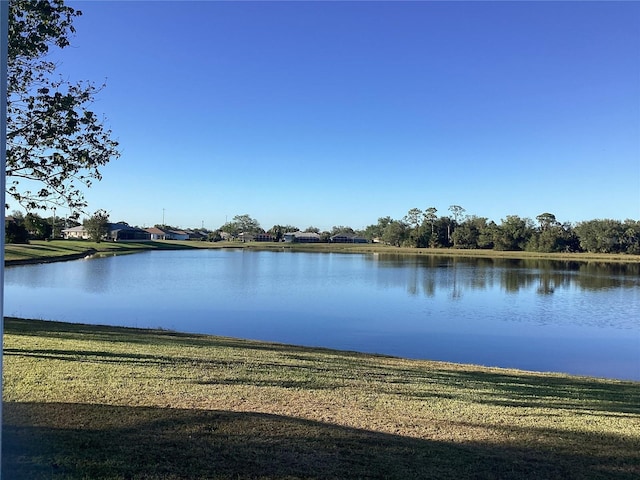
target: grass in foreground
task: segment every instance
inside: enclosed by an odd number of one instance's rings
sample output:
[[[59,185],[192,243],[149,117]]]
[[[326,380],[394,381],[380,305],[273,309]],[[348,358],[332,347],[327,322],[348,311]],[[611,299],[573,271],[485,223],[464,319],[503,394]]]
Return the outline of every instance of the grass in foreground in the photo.
[[[640,477],[640,383],[554,375],[422,361],[189,334],[14,319],[5,320],[5,337],[3,473],[7,479],[198,479],[383,478],[387,479],[536,478],[588,479],[597,478],[628,479]]]

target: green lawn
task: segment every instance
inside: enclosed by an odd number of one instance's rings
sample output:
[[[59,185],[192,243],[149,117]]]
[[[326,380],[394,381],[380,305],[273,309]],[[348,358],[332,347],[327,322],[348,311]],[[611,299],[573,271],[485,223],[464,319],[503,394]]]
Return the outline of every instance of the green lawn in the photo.
[[[164,331],[127,329],[14,319],[5,320],[3,479],[294,479],[370,478],[391,479],[553,479],[640,479],[640,383],[556,375],[404,359]]]
[[[547,259],[579,261],[595,261],[640,263],[640,255],[574,253],[570,254],[482,250],[410,248],[396,247],[379,244],[331,244],[327,243],[309,244],[299,244],[267,242],[243,242],[166,241],[120,242],[93,242],[82,240],[56,240],[52,241],[33,241],[28,245],[9,244],[5,246],[5,259],[8,264],[15,262],[40,262],[75,255],[83,256],[89,254],[108,255],[133,253],[145,250],[164,250],[204,248],[208,249],[229,248],[240,248],[254,250],[283,250],[326,253],[380,253],[426,255],[463,256],[500,258]]]
[[[55,240],[53,241],[32,241],[28,245],[11,244],[5,245],[5,261],[9,263],[19,261],[27,261],[40,262],[48,260],[55,260],[61,257],[78,256],[83,256],[92,254],[105,255],[133,253],[146,250],[162,250],[194,248],[205,242],[162,242],[158,241],[140,242],[95,242],[79,240]]]

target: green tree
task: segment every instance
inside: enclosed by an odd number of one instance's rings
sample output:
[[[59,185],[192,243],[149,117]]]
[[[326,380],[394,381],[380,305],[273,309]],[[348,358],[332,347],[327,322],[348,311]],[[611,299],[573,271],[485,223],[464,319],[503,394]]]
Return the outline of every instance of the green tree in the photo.
[[[56,74],[56,64],[47,58],[51,49],[67,47],[74,32],[73,21],[81,12],[65,5],[63,0],[11,0],[9,7],[6,176],[7,180],[7,194],[29,210],[43,209],[50,205],[69,205],[75,219],[86,204],[81,188],[90,186],[92,181],[101,179],[99,168],[118,156],[117,143],[95,113],[89,109],[97,92],[102,88],[87,82],[72,83],[66,77]]]
[[[466,210],[462,207],[458,205],[452,205],[448,208],[453,217],[453,221],[448,232],[448,240],[451,244],[452,240],[452,235],[455,229],[459,224],[459,220],[462,216]]]
[[[84,220],[83,225],[92,241],[99,242],[105,238],[109,232],[109,214],[104,210],[98,210],[89,218]]]
[[[626,253],[633,254],[640,254],[640,221],[635,221],[631,219],[626,219],[623,224],[623,231],[624,229],[623,240],[624,246]]]
[[[423,219],[423,212],[417,208],[411,208],[402,220],[407,227],[406,238],[403,244],[410,247],[419,247],[421,242],[420,241],[421,232],[419,231],[419,227]]]
[[[378,218],[378,223],[366,227],[363,233],[364,237],[371,241],[375,239],[381,240],[384,230],[386,226],[394,220],[389,216]]]
[[[574,229],[579,238],[580,247],[584,250],[591,253],[618,253],[626,251],[625,244],[625,229],[621,221],[610,219],[596,219],[576,224]]]
[[[434,232],[434,226],[437,219],[437,209],[434,207],[428,207],[424,212],[424,218],[426,222],[430,224],[431,228],[431,234],[435,233]]]
[[[275,241],[280,242],[283,238],[285,233],[290,232],[294,232],[299,231],[299,228],[289,225],[275,225],[270,229],[266,232],[273,236]]]
[[[451,240],[451,232],[453,224],[453,220],[451,218],[442,216],[434,222],[434,233],[430,236],[429,245],[432,248],[440,248],[449,247],[452,245]]]
[[[28,233],[24,225],[23,220],[14,218],[5,220],[5,243],[10,244],[28,244]]]
[[[477,242],[478,248],[485,249],[491,249],[495,248],[494,239],[496,235],[499,230],[499,228],[494,221],[488,221],[480,230]]]
[[[235,237],[241,232],[239,226],[237,222],[231,221],[233,222],[228,222],[222,225],[219,229],[219,231],[224,232],[232,236],[233,237]]]
[[[233,217],[233,221],[237,226],[239,233],[252,233],[250,234],[262,233],[263,231],[258,221],[247,214],[237,215]]]
[[[406,238],[407,234],[407,226],[404,222],[400,221],[393,220],[386,226],[383,232],[382,237],[383,242],[395,246],[401,246]]]
[[[330,231],[331,236],[342,234],[355,234],[355,233],[354,229],[348,226],[344,226],[340,225],[341,226],[333,226],[331,232]]]
[[[488,225],[488,219],[482,217],[470,216],[456,228],[452,236],[453,246],[456,248],[471,249],[482,248],[486,248],[486,243],[481,242],[481,236],[484,230],[486,230]],[[484,245],[481,247],[481,243]]]
[[[540,228],[543,231],[549,229],[549,228],[558,224],[555,215],[548,213],[542,213],[535,218],[539,222]]]
[[[533,222],[527,218],[522,218],[516,215],[508,215],[502,222],[500,226],[496,229],[494,239],[494,248],[498,250],[519,251],[524,250],[533,233]]]
[[[24,218],[24,225],[31,239],[38,240],[44,240],[50,238],[52,233],[52,226],[50,222],[36,214],[32,213],[28,213]]]
[[[569,223],[561,224],[553,219],[553,221],[540,222],[540,216],[536,217],[541,224],[538,231],[533,233],[526,247],[527,250],[549,253],[550,252],[573,252],[579,250],[579,242],[572,227]]]
[[[420,209],[416,208],[411,208],[407,213],[403,219],[403,222],[413,229],[417,228],[420,225],[423,213]]]

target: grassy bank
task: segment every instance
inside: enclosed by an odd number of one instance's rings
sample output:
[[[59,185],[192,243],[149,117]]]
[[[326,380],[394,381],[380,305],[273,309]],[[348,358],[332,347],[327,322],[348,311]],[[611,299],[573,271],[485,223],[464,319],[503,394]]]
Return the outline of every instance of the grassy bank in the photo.
[[[418,479],[505,478],[620,479],[640,477],[640,382],[625,382],[420,361],[189,334],[11,319],[5,321],[4,478],[229,479],[353,478]]]
[[[166,242],[162,241],[136,242],[94,242],[79,240],[57,240],[53,241],[32,241],[29,245],[9,244],[5,246],[5,263],[9,265],[23,262],[30,263],[36,263],[76,257],[81,258],[88,255],[112,255],[133,253],[148,250],[165,250],[194,248],[199,242]]]
[[[232,248],[255,250],[316,252],[321,253],[380,253],[422,255],[466,256],[477,257],[531,259],[548,259],[574,261],[598,261],[640,263],[640,255],[630,255],[575,253],[568,254],[528,252],[510,252],[487,250],[439,249],[394,247],[378,244],[331,244],[327,243],[311,244],[299,244],[256,242],[225,242],[177,241],[125,242],[93,242],[78,240],[57,240],[53,241],[34,241],[28,245],[5,245],[5,263],[9,265],[26,262],[33,263],[78,257],[94,254],[101,255],[127,254],[148,250],[190,249],[203,248],[209,249]]]

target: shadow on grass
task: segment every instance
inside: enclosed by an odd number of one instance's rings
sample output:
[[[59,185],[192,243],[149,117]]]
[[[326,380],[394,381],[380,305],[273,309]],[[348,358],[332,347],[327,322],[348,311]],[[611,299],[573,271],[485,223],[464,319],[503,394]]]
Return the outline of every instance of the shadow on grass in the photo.
[[[503,447],[484,444],[457,444],[408,438],[275,415],[237,412],[55,403],[9,403],[5,405],[3,452],[3,477],[10,479],[101,479],[105,478],[184,479],[279,479],[304,478],[329,479],[336,478],[425,479],[500,478],[509,479],[542,478],[552,479],[631,478],[638,474],[638,458],[598,458],[547,451],[541,448]]]

